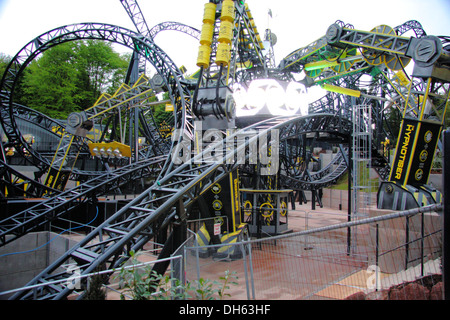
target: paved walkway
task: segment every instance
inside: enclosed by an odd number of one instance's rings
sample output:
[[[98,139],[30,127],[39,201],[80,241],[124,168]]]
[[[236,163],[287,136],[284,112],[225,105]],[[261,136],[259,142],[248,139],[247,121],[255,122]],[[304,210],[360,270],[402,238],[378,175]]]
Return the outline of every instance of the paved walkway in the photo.
[[[348,212],[343,210],[337,210],[325,207],[321,208],[317,205],[315,210],[311,210],[311,203],[299,205],[296,203],[295,210],[289,209],[288,225],[290,229],[294,232],[302,231],[336,224],[341,223],[347,222],[348,216]]]
[[[374,270],[362,270],[355,267],[354,271],[340,273],[340,271],[336,269],[336,279],[330,279],[330,283],[325,287],[321,287],[308,299],[321,300],[338,300],[343,299],[359,291],[367,291],[369,287],[374,285],[376,280]],[[311,210],[311,203],[301,205],[297,204],[295,211],[290,208],[288,218],[288,229],[293,232],[297,232],[307,230],[348,222],[348,214],[347,210],[337,210],[329,208],[316,206],[315,210]],[[245,278],[242,261],[242,259],[237,261],[225,262],[227,270],[238,272],[240,285],[234,289],[231,285],[230,291],[231,299],[247,299],[247,294],[244,282]],[[298,299],[298,293],[289,293],[282,283],[272,288],[260,288],[257,296],[263,296],[269,299],[282,299],[289,300]],[[382,273],[378,274],[382,287],[387,287],[401,280],[413,280],[415,275],[409,272],[404,272],[401,276],[397,275],[390,275]],[[211,261],[210,265],[202,266],[201,277],[205,279],[210,279],[215,280],[224,275],[215,268],[219,267]],[[277,281],[277,274],[275,270],[280,270],[281,266],[277,265],[272,271],[268,270],[264,277],[271,281]],[[151,255],[143,255],[138,258],[143,262],[156,259]],[[108,299],[119,299],[118,293],[109,292]],[[275,258],[270,264],[276,264],[281,262]],[[324,261],[324,263],[329,265],[334,263]],[[205,259],[202,263],[208,262]],[[337,264],[336,268],[341,268]],[[264,295],[262,291],[267,291]],[[274,280],[269,279],[273,277]]]
[[[295,232],[318,228],[336,224],[344,223],[348,221],[348,214],[347,210],[338,210],[325,207],[321,208],[317,204],[315,210],[311,210],[311,203],[309,202],[306,204],[295,204],[295,210],[290,209],[288,224],[290,229],[291,229]],[[371,274],[364,271],[359,271],[327,287],[326,288],[315,293],[311,298],[316,300],[343,299],[348,296],[357,292],[362,291],[367,288],[367,282]]]

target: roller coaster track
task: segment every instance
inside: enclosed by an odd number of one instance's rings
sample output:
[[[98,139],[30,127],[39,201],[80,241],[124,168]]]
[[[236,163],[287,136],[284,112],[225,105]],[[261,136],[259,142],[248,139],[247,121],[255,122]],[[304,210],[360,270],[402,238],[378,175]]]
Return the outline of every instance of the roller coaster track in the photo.
[[[99,196],[105,195],[121,187],[130,181],[135,181],[141,178],[150,177],[156,179],[160,172],[166,160],[167,156],[158,156],[160,157],[151,158],[105,173],[82,184],[63,192],[60,192],[48,199],[44,199],[39,203],[29,208],[0,221],[0,247],[32,231],[36,230],[45,225],[67,214],[85,202],[94,199]],[[44,190],[51,189],[45,186],[37,185]],[[0,165],[5,165],[2,161]]]
[[[197,29],[179,22],[167,21],[168,22],[163,22],[156,25],[151,28],[149,33],[152,38],[154,39],[159,32],[163,31],[178,31],[186,34],[198,40],[199,40],[200,36],[200,30]]]
[[[278,117],[264,121],[248,127],[226,138],[225,143],[219,141],[210,148],[222,148],[231,144],[236,147],[230,152],[226,152],[222,161],[210,161],[211,151],[207,149],[179,166],[170,173],[160,177],[152,186],[126,205],[89,234],[82,240],[36,277],[28,285],[41,284],[70,277],[69,273],[56,271],[63,264],[76,262],[81,275],[92,272],[98,266],[105,265],[109,268],[116,268],[129,258],[128,254],[131,250],[138,251],[153,237],[170,224],[188,218],[177,210],[177,206],[181,206],[189,212],[188,208],[193,204],[195,200],[213,185],[239,166],[235,159],[248,145],[264,136],[270,135],[273,130],[280,130],[280,140],[288,139],[305,131],[318,130],[326,126],[339,135],[344,135],[350,124],[343,126],[332,113],[297,118]],[[70,294],[73,289],[66,287],[64,282],[58,285],[44,286],[32,291],[25,290],[16,294],[12,299],[61,299]],[[247,132],[258,132],[248,140],[246,144],[237,144],[236,137]]]
[[[19,197],[38,198],[42,197],[44,193],[59,193],[60,191],[47,186],[39,181],[43,172],[35,172],[38,176],[33,179],[23,174],[5,162],[1,160],[0,168],[2,180],[1,181],[1,191],[2,197],[8,196],[9,197]],[[14,118],[19,122],[26,123],[28,128],[25,132],[37,136],[37,140],[47,140],[47,143],[56,145],[60,139],[60,133],[64,131],[65,126],[60,121],[50,118],[44,114],[19,104],[14,103],[13,108]],[[43,146],[40,141],[34,144],[33,148],[39,152],[42,156],[43,166],[50,166],[49,159],[54,151],[51,146]],[[99,172],[78,171],[76,168],[73,174],[76,180],[85,180],[100,174]],[[17,147],[14,142],[7,142],[3,144],[4,147],[13,148]],[[53,141],[48,142],[48,137],[53,138]],[[29,161],[30,157],[25,157],[25,162]],[[42,135],[48,136],[45,139]]]
[[[332,161],[326,166],[320,169],[319,171],[311,173],[306,169],[298,176],[287,173],[280,173],[280,183],[283,187],[295,190],[318,190],[329,186],[335,184],[340,177],[348,170],[348,149],[345,150],[341,149],[337,155],[333,157]]]
[[[24,122],[30,124],[31,132],[27,132],[33,134],[32,130],[33,131],[40,131],[54,138],[55,142],[59,141],[60,137],[59,133],[63,131],[65,127],[64,124],[57,120],[51,118],[37,111],[22,105],[15,103],[13,103],[11,110],[14,118]],[[12,147],[16,148],[18,147],[14,141],[9,141],[9,140],[3,143],[3,147]],[[46,157],[42,157],[43,165],[50,165],[49,161]],[[42,152],[44,148],[41,145],[40,150]],[[2,113],[5,112],[5,109],[0,109]],[[31,147],[28,142],[24,141],[26,142],[30,149]],[[44,151],[52,151],[48,149]]]
[[[405,23],[394,28],[397,34],[402,35],[409,31],[409,30],[413,30],[417,38],[420,38],[427,35],[421,24],[417,21],[415,20],[411,20],[406,22]]]
[[[143,36],[148,37],[152,40],[153,40],[149,32],[149,28],[145,19],[145,18],[140,9],[138,2],[134,0],[120,0],[120,1],[130,18],[133,22],[136,28],[137,32]]]
[[[35,110],[19,104],[14,103],[13,106],[14,117],[19,118],[30,123],[32,123],[44,129],[54,135],[58,137],[58,132],[61,132],[64,128],[64,124],[58,120],[51,118],[46,115]]]
[[[151,28],[149,28],[141,11],[137,1],[133,0],[120,0],[126,11],[133,22],[138,32],[142,34],[143,36],[148,37],[153,40],[161,31],[178,31],[186,34],[198,40],[200,37],[200,30],[182,23],[171,21],[163,22],[156,25]]]
[[[168,56],[157,45],[133,31],[112,25],[96,23],[86,23],[63,26],[52,30],[34,39],[21,49],[11,61],[7,67],[2,80],[0,89],[1,119],[4,131],[9,140],[14,142],[17,152],[28,152],[33,165],[44,171],[48,162],[37,152],[31,148],[22,136],[14,118],[13,93],[19,77],[25,68],[37,55],[54,46],[69,41],[88,39],[96,39],[118,43],[137,51],[156,67],[163,81],[175,108],[175,129],[184,129],[188,133],[193,131],[190,125],[190,90],[182,83],[183,77],[181,72]],[[168,163],[164,170],[171,170],[172,164]],[[173,137],[175,141],[181,137]]]
[[[21,198],[25,197],[30,198],[38,198],[42,197],[42,194],[47,192],[49,193],[56,194],[60,192],[41,183],[24,175],[20,172],[16,170],[11,166],[4,162],[0,160],[0,198],[12,198],[16,197]]]
[[[200,31],[176,22],[166,22],[149,29],[136,0],[120,0],[136,27],[137,33],[117,26],[91,23],[66,26],[55,29],[34,39],[17,54],[8,66],[0,86],[1,121],[6,134],[17,150],[30,153],[33,164],[42,169],[48,163],[26,143],[19,130],[12,97],[17,80],[24,69],[38,54],[58,44],[79,39],[98,39],[123,44],[153,64],[161,77],[175,109],[174,129],[171,149],[165,152],[166,156],[139,161],[130,165],[93,178],[77,187],[57,194],[28,209],[0,222],[0,246],[8,243],[62,216],[87,201],[95,201],[98,196],[144,176],[152,176],[155,180],[154,184],[106,220],[28,283],[33,289],[22,288],[11,299],[64,299],[75,289],[68,283],[73,274],[60,268],[64,265],[75,264],[81,276],[91,273],[99,267],[116,268],[128,260],[130,251],[138,251],[154,237],[169,230],[171,239],[175,232],[175,226],[183,224],[187,219],[195,201],[215,184],[242,165],[237,159],[244,153],[248,161],[249,144],[272,136],[277,130],[281,144],[279,151],[280,160],[279,182],[282,187],[300,190],[316,190],[334,183],[349,166],[348,145],[353,123],[349,116],[352,105],[340,95],[330,94],[310,106],[310,115],[303,117],[278,117],[263,121],[240,130],[179,164],[170,158],[182,152],[189,155],[191,149],[184,144],[184,135],[191,144],[193,135],[191,105],[191,86],[185,80],[182,73],[162,50],[152,41],[157,33],[164,30],[178,30],[198,39]],[[330,27],[326,35],[308,46],[295,51],[283,60],[277,69],[268,69],[249,14],[242,1],[234,5],[238,17],[234,22],[240,36],[233,38],[230,69],[250,63],[251,68],[233,72],[232,81],[245,82],[264,76],[290,81],[293,74],[304,70],[313,84],[336,82],[349,89],[356,86],[359,74],[370,72],[382,63],[392,71],[401,70],[410,58],[405,55],[409,39],[398,35],[412,29],[418,37],[427,36],[418,23],[410,21],[394,29],[382,26],[367,32],[356,30],[351,26],[338,22]],[[306,170],[310,157],[304,150],[322,136],[340,145],[340,150],[329,165],[316,172]],[[405,100],[404,89],[395,85],[392,74],[380,70],[380,88],[388,95],[398,95],[390,101],[397,104]],[[0,172],[5,175],[17,173],[5,163],[0,163]],[[253,44],[252,50],[238,50],[240,42]],[[213,158],[211,150],[221,150],[225,156],[220,159]],[[237,142],[241,135],[249,137],[244,144]],[[412,90],[424,92],[423,82]],[[205,79],[213,79],[214,72],[204,73]],[[250,173],[260,176],[261,167]],[[167,241],[164,250],[173,250]],[[85,280],[81,280],[82,290],[86,287]],[[36,182],[32,188],[41,188]],[[218,74],[217,84],[223,75]],[[132,93],[129,99],[136,99]],[[152,128],[146,128],[149,134]]]

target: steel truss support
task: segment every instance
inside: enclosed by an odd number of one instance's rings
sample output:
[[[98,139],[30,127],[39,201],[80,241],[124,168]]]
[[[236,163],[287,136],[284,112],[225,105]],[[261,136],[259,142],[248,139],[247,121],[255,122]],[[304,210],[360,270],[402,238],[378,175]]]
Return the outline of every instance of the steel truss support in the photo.
[[[132,181],[135,181],[142,178],[157,178],[166,160],[167,156],[159,156],[159,157],[143,160],[104,174],[90,180],[67,191],[59,193],[48,188],[42,187],[42,190],[50,190],[54,196],[35,205],[0,221],[0,247],[26,234],[62,217],[89,200],[109,193]]]
[[[303,130],[307,131],[314,127],[318,128],[327,123],[331,125],[333,121],[325,121],[327,117],[334,119],[334,115],[323,114],[319,117],[313,116],[294,118],[279,117],[261,122],[245,129],[258,134],[252,134],[250,139],[244,144],[237,144],[236,138],[242,131],[228,137],[223,141],[217,142],[211,148],[223,148],[236,147],[230,152],[224,152],[225,157],[220,161],[208,161],[211,151],[207,150],[186,161],[170,173],[158,178],[155,184],[129,203],[94,230],[29,283],[31,285],[53,280],[68,278],[70,274],[57,272],[60,265],[75,261],[79,267],[81,275],[92,272],[97,267],[104,264],[109,268],[118,267],[127,259],[131,250],[137,251],[152,238],[156,236],[160,230],[164,230],[173,223],[182,223],[182,218],[176,212],[181,203],[188,212],[192,204],[213,185],[239,166],[236,160],[237,155],[261,137],[266,136],[273,130],[280,130],[280,141],[298,134]],[[37,291],[20,292],[12,299],[60,299],[65,297],[73,290],[63,284],[56,287],[42,287]],[[319,121],[317,125],[310,124],[315,121]]]
[[[150,30],[148,26],[144,16],[141,11],[138,2],[135,0],[120,0],[127,13],[134,24],[138,33],[143,36],[148,38],[153,41],[153,38],[150,33],[149,30]]]
[[[151,28],[149,33],[152,39],[154,39],[160,32],[165,31],[178,31],[186,34],[198,40],[200,39],[200,30],[184,24],[177,22],[170,21],[166,22],[163,22],[156,25]]]
[[[47,160],[29,146],[22,136],[14,117],[15,112],[13,98],[16,85],[19,77],[27,65],[41,53],[56,45],[69,41],[89,39],[94,39],[113,42],[126,46],[137,51],[153,65],[163,80],[164,84],[175,107],[175,121],[174,128],[179,129],[185,129],[191,133],[190,118],[190,91],[182,82],[183,76],[181,72],[164,51],[147,38],[142,38],[139,34],[127,29],[112,25],[97,23],[85,23],[81,24],[69,25],[54,29],[34,39],[19,51],[7,67],[0,85],[1,94],[0,99],[1,106],[0,115],[4,131],[10,141],[15,143],[14,147],[20,152],[26,151],[30,154],[33,165],[44,171],[49,165]],[[165,170],[171,170],[172,164],[168,163]],[[179,137],[175,137],[175,143]]]

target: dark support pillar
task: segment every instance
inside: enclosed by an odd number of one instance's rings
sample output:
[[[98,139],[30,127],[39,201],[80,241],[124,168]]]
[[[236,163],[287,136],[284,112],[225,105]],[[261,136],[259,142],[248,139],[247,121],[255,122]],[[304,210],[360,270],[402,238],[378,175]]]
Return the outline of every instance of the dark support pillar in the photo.
[[[183,243],[187,238],[187,226],[186,222],[185,209],[182,200],[179,200],[177,207],[177,211],[178,219],[173,224],[173,229],[164,245],[162,250],[157,259],[162,259],[170,257]],[[153,266],[152,271],[154,271],[161,275],[165,273],[170,263],[168,260],[163,262],[158,262]]]
[[[450,130],[445,130],[447,131],[443,131],[443,142],[444,146],[443,165],[443,198],[444,202],[443,219],[443,237],[442,246],[443,244],[442,253],[442,268],[444,289],[443,298],[445,300],[450,300],[450,198],[447,194],[447,192],[450,192]]]
[[[314,210],[316,209],[316,191],[317,190],[313,189],[311,191],[311,207],[312,205],[311,209]]]
[[[178,201],[177,210],[177,215],[179,220],[173,224],[173,231],[174,235],[173,248],[174,252],[176,250],[186,241],[187,237],[187,221],[186,212],[182,198]]]
[[[289,196],[291,203],[292,210],[295,210],[295,204],[296,196],[298,191],[296,192],[297,191],[293,191],[293,192],[289,194]]]

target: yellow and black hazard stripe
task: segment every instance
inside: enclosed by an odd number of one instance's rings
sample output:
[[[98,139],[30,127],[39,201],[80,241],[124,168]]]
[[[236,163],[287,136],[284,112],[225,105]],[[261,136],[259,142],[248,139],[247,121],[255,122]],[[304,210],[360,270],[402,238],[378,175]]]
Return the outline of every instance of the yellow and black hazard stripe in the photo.
[[[198,243],[198,252],[200,257],[205,258],[209,256],[209,248],[207,247],[210,243],[211,237],[205,226],[205,224],[202,225],[202,226],[196,234],[196,238]]]
[[[238,259],[242,257],[241,248],[233,244],[237,243],[240,238],[247,225],[246,223],[241,223],[238,227],[235,232],[224,234],[221,238],[221,243],[225,245],[219,248],[214,256],[216,258],[225,258]]]

